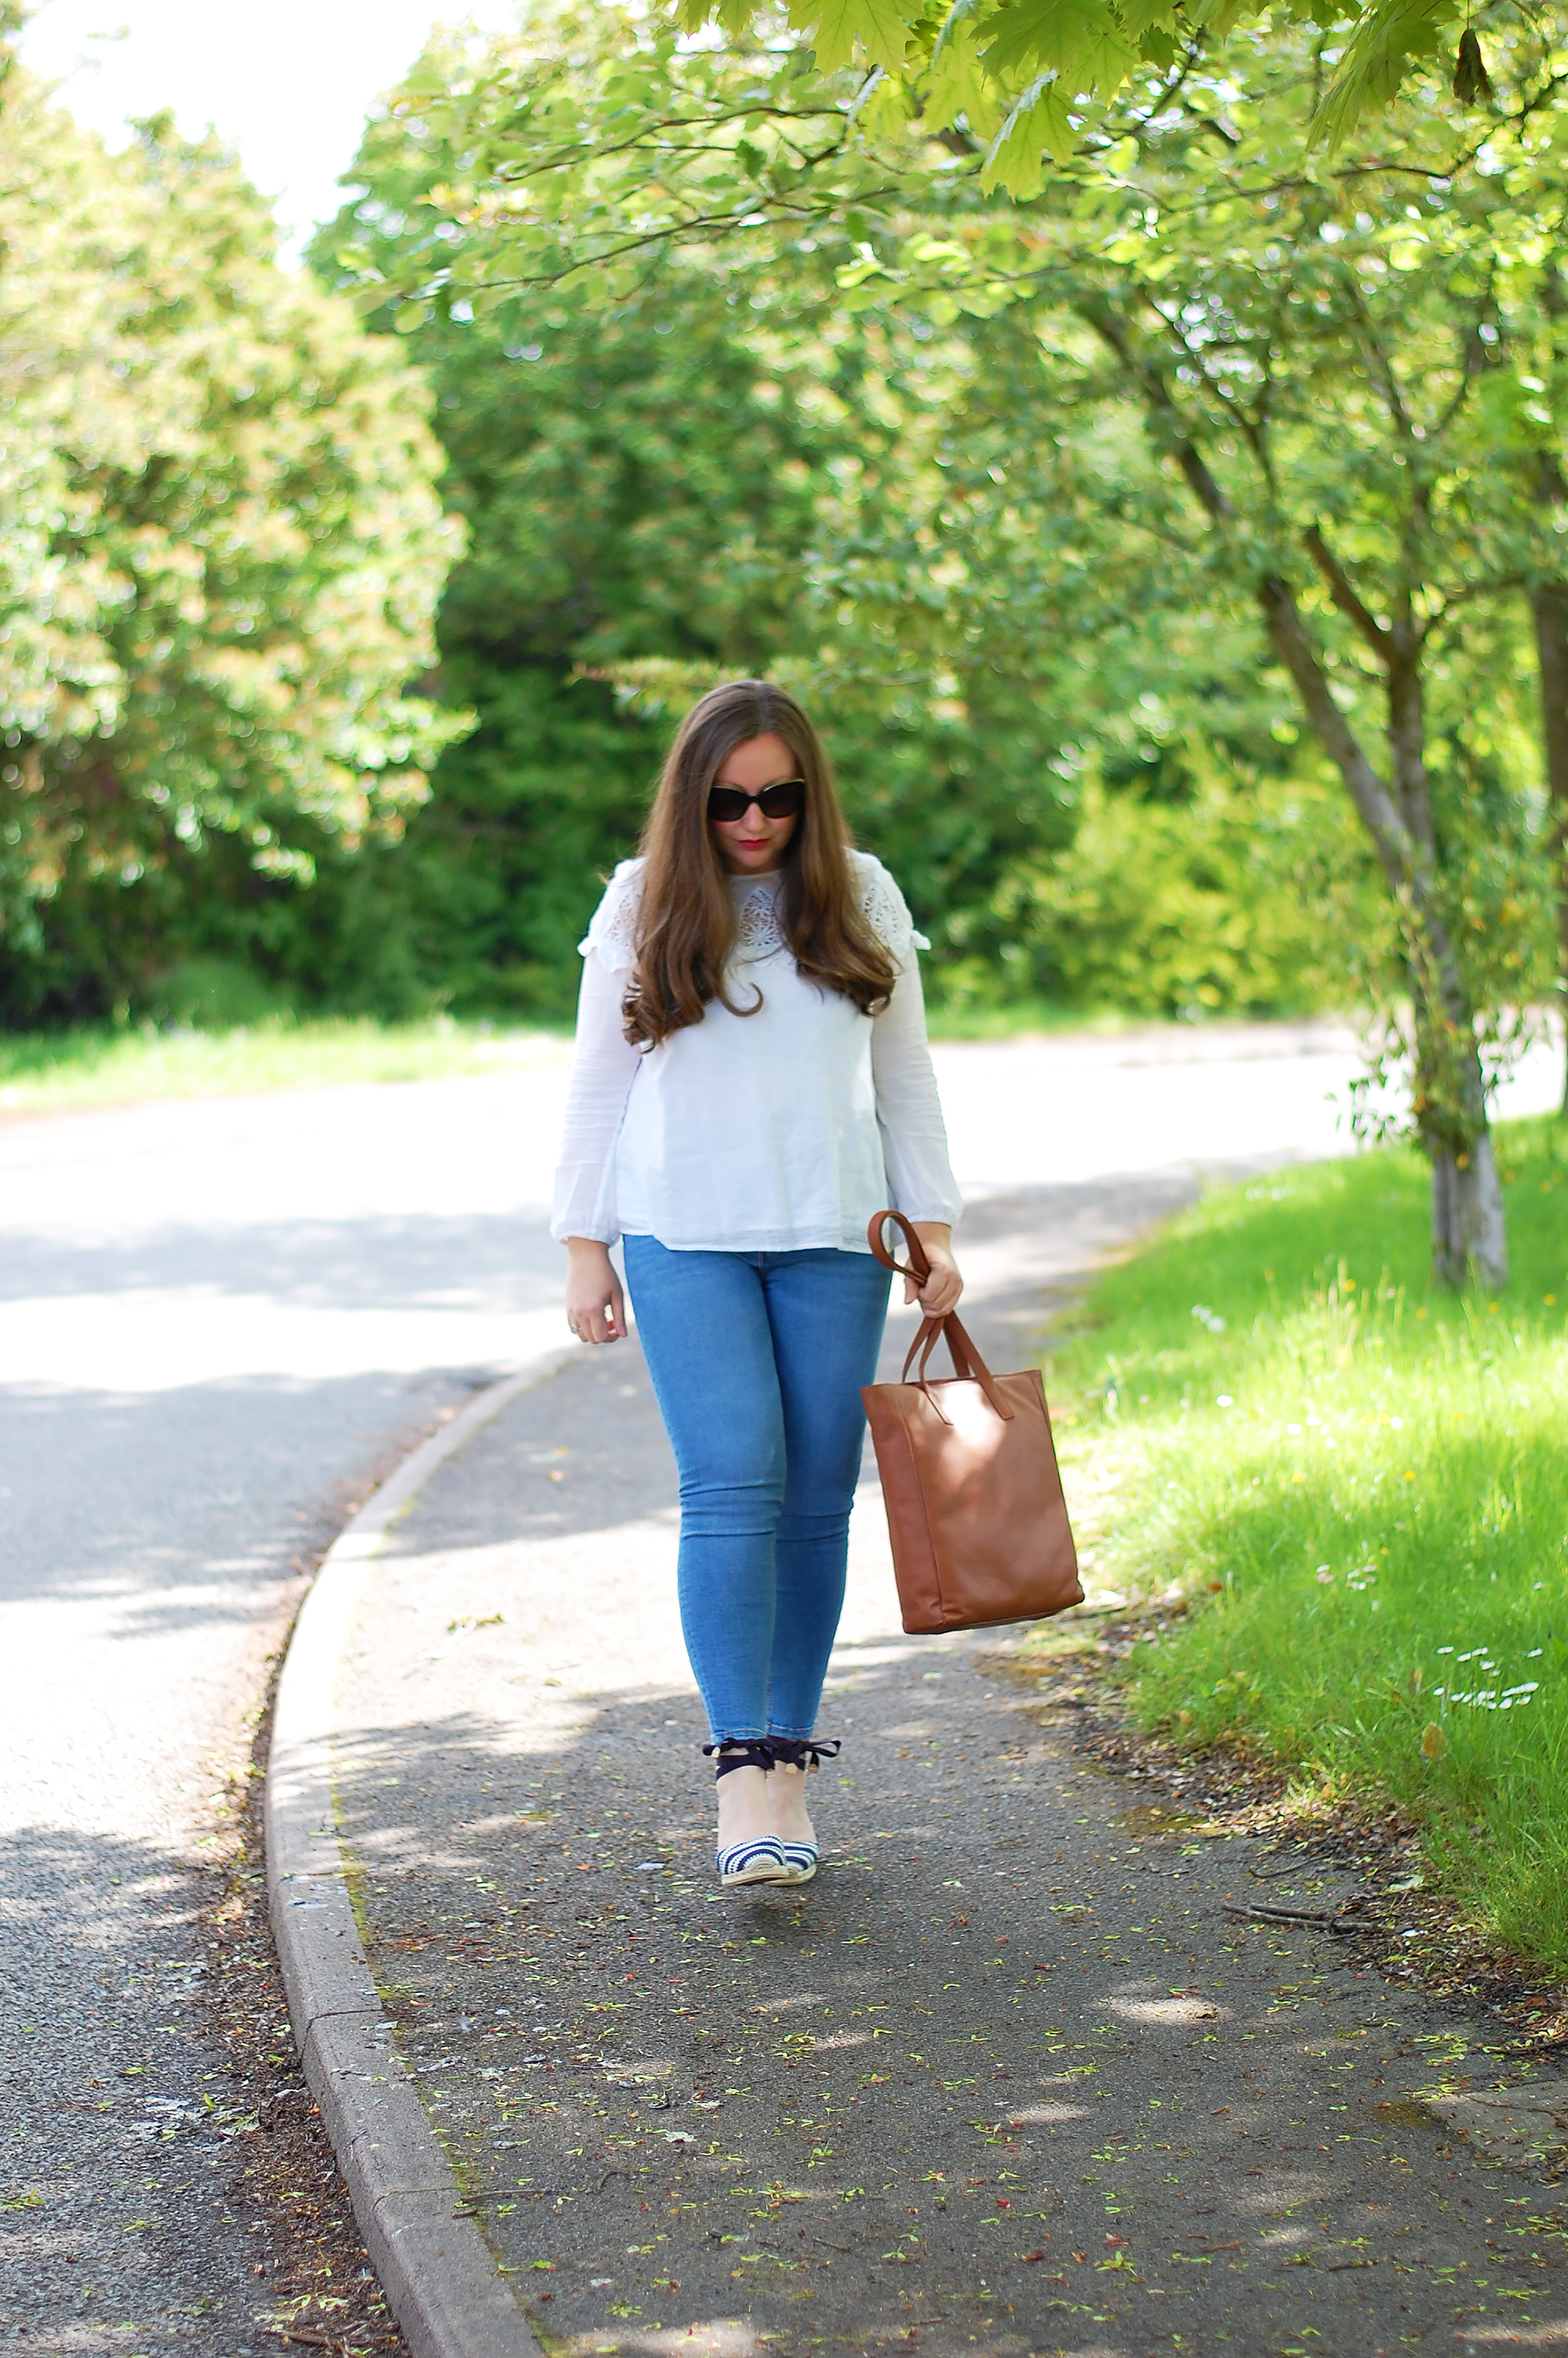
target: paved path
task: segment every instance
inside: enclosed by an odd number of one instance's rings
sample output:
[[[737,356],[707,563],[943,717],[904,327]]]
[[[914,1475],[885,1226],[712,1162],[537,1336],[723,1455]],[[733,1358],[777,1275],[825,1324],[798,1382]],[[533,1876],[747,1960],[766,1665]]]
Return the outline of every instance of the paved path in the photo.
[[[515,1071],[489,1078],[135,1108],[0,1123],[0,2071],[6,2135],[0,2210],[0,2331],[53,2351],[230,2353],[257,2347],[248,2221],[228,2207],[226,2061],[192,2034],[197,1877],[223,1829],[217,1812],[309,1557],[380,1466],[466,1388],[558,1337],[558,1260],[542,1217],[568,1055],[548,1045]],[[1238,1036],[1226,1030],[943,1049],[940,1060],[962,1175],[977,1203],[1037,1182],[1233,1157],[1266,1163],[1336,1150],[1334,1108],[1355,1059],[1343,1034],[1301,1027]],[[1102,1214],[1113,1197],[1083,1197],[1084,1250]],[[1550,1103],[1556,1077],[1544,1058],[1529,1087]]]
[[[523,2312],[554,2358],[695,2351],[711,2358],[903,2348],[934,2358],[1130,2358],[1157,2351],[1355,2354],[1568,2342],[1568,2293],[1552,2191],[1476,2154],[1421,2098],[1441,2075],[1489,2079],[1486,2028],[1390,1984],[1339,1940],[1227,1918],[1226,1898],[1334,1908],[1348,1881],[1255,1841],[1207,1841],[1087,1764],[995,1636],[916,1641],[900,1632],[873,1466],[856,1509],[850,1595],[821,1722],[846,1747],[818,1785],[828,1859],[804,1892],[716,1893],[701,1720],[674,1622],[675,1500],[667,1452],[634,1341],[576,1361],[522,1397],[433,1477],[372,1572],[341,1691],[339,1803],[386,2015]],[[990,1199],[968,1318],[993,1363],[1010,1360],[1087,1255],[1179,1198],[1181,1183],[1147,1179]]]

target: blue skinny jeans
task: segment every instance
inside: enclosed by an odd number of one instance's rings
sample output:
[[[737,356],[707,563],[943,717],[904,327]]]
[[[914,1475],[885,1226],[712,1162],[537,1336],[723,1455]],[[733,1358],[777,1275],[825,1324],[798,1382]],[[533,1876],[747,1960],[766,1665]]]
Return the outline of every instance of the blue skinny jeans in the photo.
[[[887,1308],[890,1276],[871,1256],[829,1249],[764,1252],[670,1250],[649,1236],[623,1238],[625,1269],[642,1345],[677,1466],[681,1504],[678,1589],[683,1634],[714,1739],[811,1736],[844,1598],[849,1513],[857,1483],[864,1427],[860,1386],[873,1381]]]

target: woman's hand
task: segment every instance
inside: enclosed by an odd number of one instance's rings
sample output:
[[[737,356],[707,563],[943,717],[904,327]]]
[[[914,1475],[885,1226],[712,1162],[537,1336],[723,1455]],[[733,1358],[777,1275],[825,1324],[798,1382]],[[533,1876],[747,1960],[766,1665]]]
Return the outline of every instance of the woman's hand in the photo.
[[[573,1238],[568,1239],[568,1269],[566,1294],[567,1323],[579,1340],[599,1345],[624,1337],[627,1331],[622,1288],[612,1265],[606,1244],[595,1239]]]
[[[926,1316],[943,1316],[955,1309],[962,1293],[964,1282],[951,1250],[951,1227],[946,1223],[915,1221],[911,1224],[924,1247],[931,1271],[923,1286],[905,1277],[905,1304],[918,1300]]]

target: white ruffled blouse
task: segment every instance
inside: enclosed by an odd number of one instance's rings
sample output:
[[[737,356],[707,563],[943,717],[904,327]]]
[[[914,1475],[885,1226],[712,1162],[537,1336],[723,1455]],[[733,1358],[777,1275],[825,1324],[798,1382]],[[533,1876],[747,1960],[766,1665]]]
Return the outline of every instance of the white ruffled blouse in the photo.
[[[634,963],[634,933],[643,862],[618,866],[579,949],[584,958],[575,1060],[557,1180],[552,1235],[614,1240],[621,1233],[651,1235],[671,1249],[785,1250],[826,1247],[866,1253],[868,1224],[878,1209],[892,1205],[913,1218],[954,1222],[960,1210],[928,1048],[916,949],[926,946],[891,874],[869,853],[849,852],[862,908],[898,970],[888,1006],[868,1020],[849,999],[801,978],[779,926],[780,878],[732,879],[739,929],[728,984],[737,1006],[762,1001],[756,1012],[740,1017],[715,1000],[700,1021],[646,1051],[626,1042],[622,1001]]]

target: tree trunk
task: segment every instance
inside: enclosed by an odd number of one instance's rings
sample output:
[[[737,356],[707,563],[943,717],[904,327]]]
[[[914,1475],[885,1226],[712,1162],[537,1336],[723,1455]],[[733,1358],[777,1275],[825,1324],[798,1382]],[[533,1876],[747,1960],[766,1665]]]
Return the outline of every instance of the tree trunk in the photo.
[[[1438,856],[1431,816],[1430,778],[1424,760],[1424,699],[1420,637],[1410,627],[1407,611],[1384,635],[1390,749],[1393,779],[1409,839],[1417,853],[1412,872],[1425,872],[1432,887],[1420,930],[1411,939],[1408,963],[1414,1003],[1417,1060],[1414,1107],[1422,1145],[1432,1169],[1433,1276],[1438,1285],[1458,1290],[1473,1276],[1489,1291],[1507,1283],[1506,1216],[1490,1135],[1483,1074],[1476,1047],[1475,1011],[1448,928],[1437,907]]]
[[[1551,840],[1557,878],[1559,934],[1558,968],[1561,990],[1568,996],[1568,582],[1554,580],[1539,582],[1530,593],[1536,638],[1545,772],[1551,807]],[[1568,1076],[1566,1072],[1562,1113],[1568,1119]]]
[[[1431,825],[1419,640],[1407,632],[1391,632],[1365,616],[1366,631],[1384,666],[1393,795],[1368,759],[1335,699],[1291,588],[1277,576],[1260,583],[1259,600],[1276,652],[1297,687],[1303,711],[1338,770],[1370,835],[1404,918],[1407,966],[1414,1011],[1415,1066],[1412,1111],[1422,1148],[1431,1163],[1434,1282],[1461,1288],[1472,1273],[1490,1290],[1507,1282],[1506,1222],[1475,1037],[1475,1022],[1458,958],[1439,903],[1436,849]],[[1336,567],[1336,602],[1348,611],[1358,608],[1354,593]],[[1319,534],[1316,551],[1329,568],[1334,562]]]
[[[1432,1162],[1433,1244],[1433,1272],[1438,1282],[1453,1288],[1462,1287],[1471,1271],[1491,1292],[1507,1284],[1508,1266],[1503,1201],[1489,1131],[1483,1131],[1468,1156],[1462,1158],[1444,1150],[1433,1154]]]

